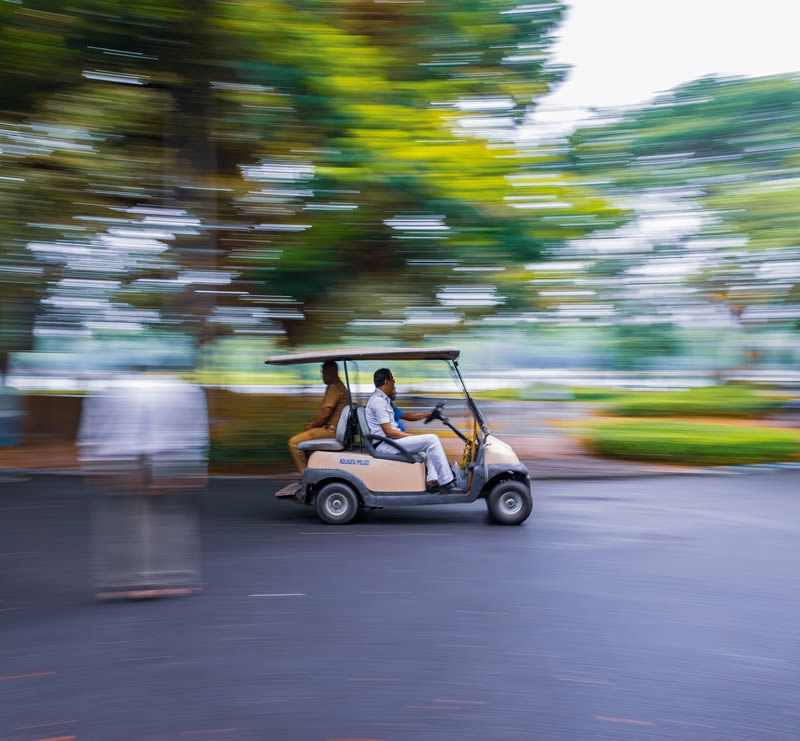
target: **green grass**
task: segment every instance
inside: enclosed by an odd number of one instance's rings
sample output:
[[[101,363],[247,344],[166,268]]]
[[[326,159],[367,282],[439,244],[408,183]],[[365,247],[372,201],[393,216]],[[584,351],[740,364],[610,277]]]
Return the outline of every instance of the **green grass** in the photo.
[[[521,389],[515,388],[507,388],[503,389],[496,389],[477,392],[471,395],[477,400],[494,401],[517,401],[521,400]]]
[[[692,389],[686,391],[631,393],[612,402],[607,411],[610,415],[629,417],[652,417],[663,416],[686,417],[736,417],[751,418],[768,416],[778,410],[782,403],[781,398],[756,391],[748,387],[731,385]]]
[[[498,401],[553,401],[604,402],[622,400],[634,392],[624,390],[599,387],[566,387],[553,384],[534,384],[527,387],[519,388],[503,388],[477,392],[473,395],[477,400]]]
[[[474,396],[479,400],[498,401],[523,401],[544,400],[607,404],[607,414],[615,416],[638,417],[730,417],[753,418],[765,417],[777,411],[783,403],[783,398],[747,386],[731,385],[700,388],[681,391],[637,391],[599,387],[573,387],[566,390],[562,387],[535,384],[525,388],[508,388],[477,392]]]
[[[574,401],[587,402],[615,402],[627,398],[632,395],[638,393],[629,390],[604,387],[572,387],[571,391]]]
[[[537,383],[521,388],[505,388],[480,391],[473,394],[477,400],[498,401],[573,401],[573,393],[566,387],[554,384]]]
[[[680,465],[725,465],[788,461],[800,458],[800,431],[786,429],[676,421],[614,420],[590,423],[586,428],[585,438],[591,450],[599,456],[666,463]]]

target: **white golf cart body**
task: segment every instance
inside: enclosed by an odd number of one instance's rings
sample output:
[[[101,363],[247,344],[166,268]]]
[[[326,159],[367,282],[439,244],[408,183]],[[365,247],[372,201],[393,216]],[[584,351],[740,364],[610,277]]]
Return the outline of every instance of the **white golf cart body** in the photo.
[[[519,460],[510,446],[492,434],[482,414],[464,386],[457,362],[460,351],[453,347],[428,348],[376,348],[321,351],[268,357],[266,363],[272,365],[288,365],[336,361],[342,364],[349,396],[348,405],[341,413],[334,438],[305,441],[297,447],[309,454],[308,466],[299,484],[289,486],[278,492],[278,496],[294,499],[306,505],[316,504],[321,518],[330,523],[350,521],[356,512],[341,520],[316,501],[321,492],[330,493],[332,484],[349,501],[349,489],[356,496],[358,508],[378,509],[386,507],[468,503],[487,497],[490,512],[495,520],[504,524],[518,524],[526,519],[531,510],[530,481],[528,470]],[[474,418],[473,435],[466,447],[467,465],[454,467],[458,491],[432,494],[426,491],[426,470],[424,454],[409,453],[388,438],[370,433],[367,427],[365,406],[353,402],[347,361],[435,360],[449,362],[460,384]],[[444,417],[433,417],[440,419],[462,439],[466,437]]]

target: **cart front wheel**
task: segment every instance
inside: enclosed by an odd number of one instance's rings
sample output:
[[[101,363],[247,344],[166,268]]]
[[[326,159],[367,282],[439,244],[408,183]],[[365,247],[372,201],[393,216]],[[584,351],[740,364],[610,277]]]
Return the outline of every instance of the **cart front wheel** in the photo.
[[[515,480],[508,480],[499,483],[493,488],[487,497],[487,505],[490,515],[494,522],[504,525],[518,525],[525,521],[532,512],[532,498],[529,486]]]
[[[350,523],[358,513],[358,499],[352,488],[347,484],[339,482],[332,482],[322,487],[316,498],[316,511],[321,520],[327,524],[342,525]]]

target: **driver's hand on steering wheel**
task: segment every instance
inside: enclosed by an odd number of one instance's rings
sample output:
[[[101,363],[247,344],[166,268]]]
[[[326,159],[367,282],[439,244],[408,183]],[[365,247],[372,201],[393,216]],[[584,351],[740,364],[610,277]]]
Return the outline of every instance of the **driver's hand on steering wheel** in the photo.
[[[425,424],[429,423],[435,419],[441,419],[441,411],[444,406],[444,402],[439,402],[434,408],[427,416],[425,419]]]

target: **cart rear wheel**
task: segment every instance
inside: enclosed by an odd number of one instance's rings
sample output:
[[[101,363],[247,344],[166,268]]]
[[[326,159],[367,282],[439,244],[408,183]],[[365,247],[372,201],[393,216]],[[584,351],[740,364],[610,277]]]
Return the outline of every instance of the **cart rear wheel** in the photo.
[[[487,497],[487,506],[491,517],[496,523],[506,525],[518,525],[525,521],[532,512],[532,498],[529,486],[514,480],[507,480],[499,483],[493,488]]]
[[[341,482],[332,482],[322,487],[316,498],[316,511],[321,520],[328,524],[342,525],[350,523],[358,513],[358,499],[354,491],[348,484]]]

